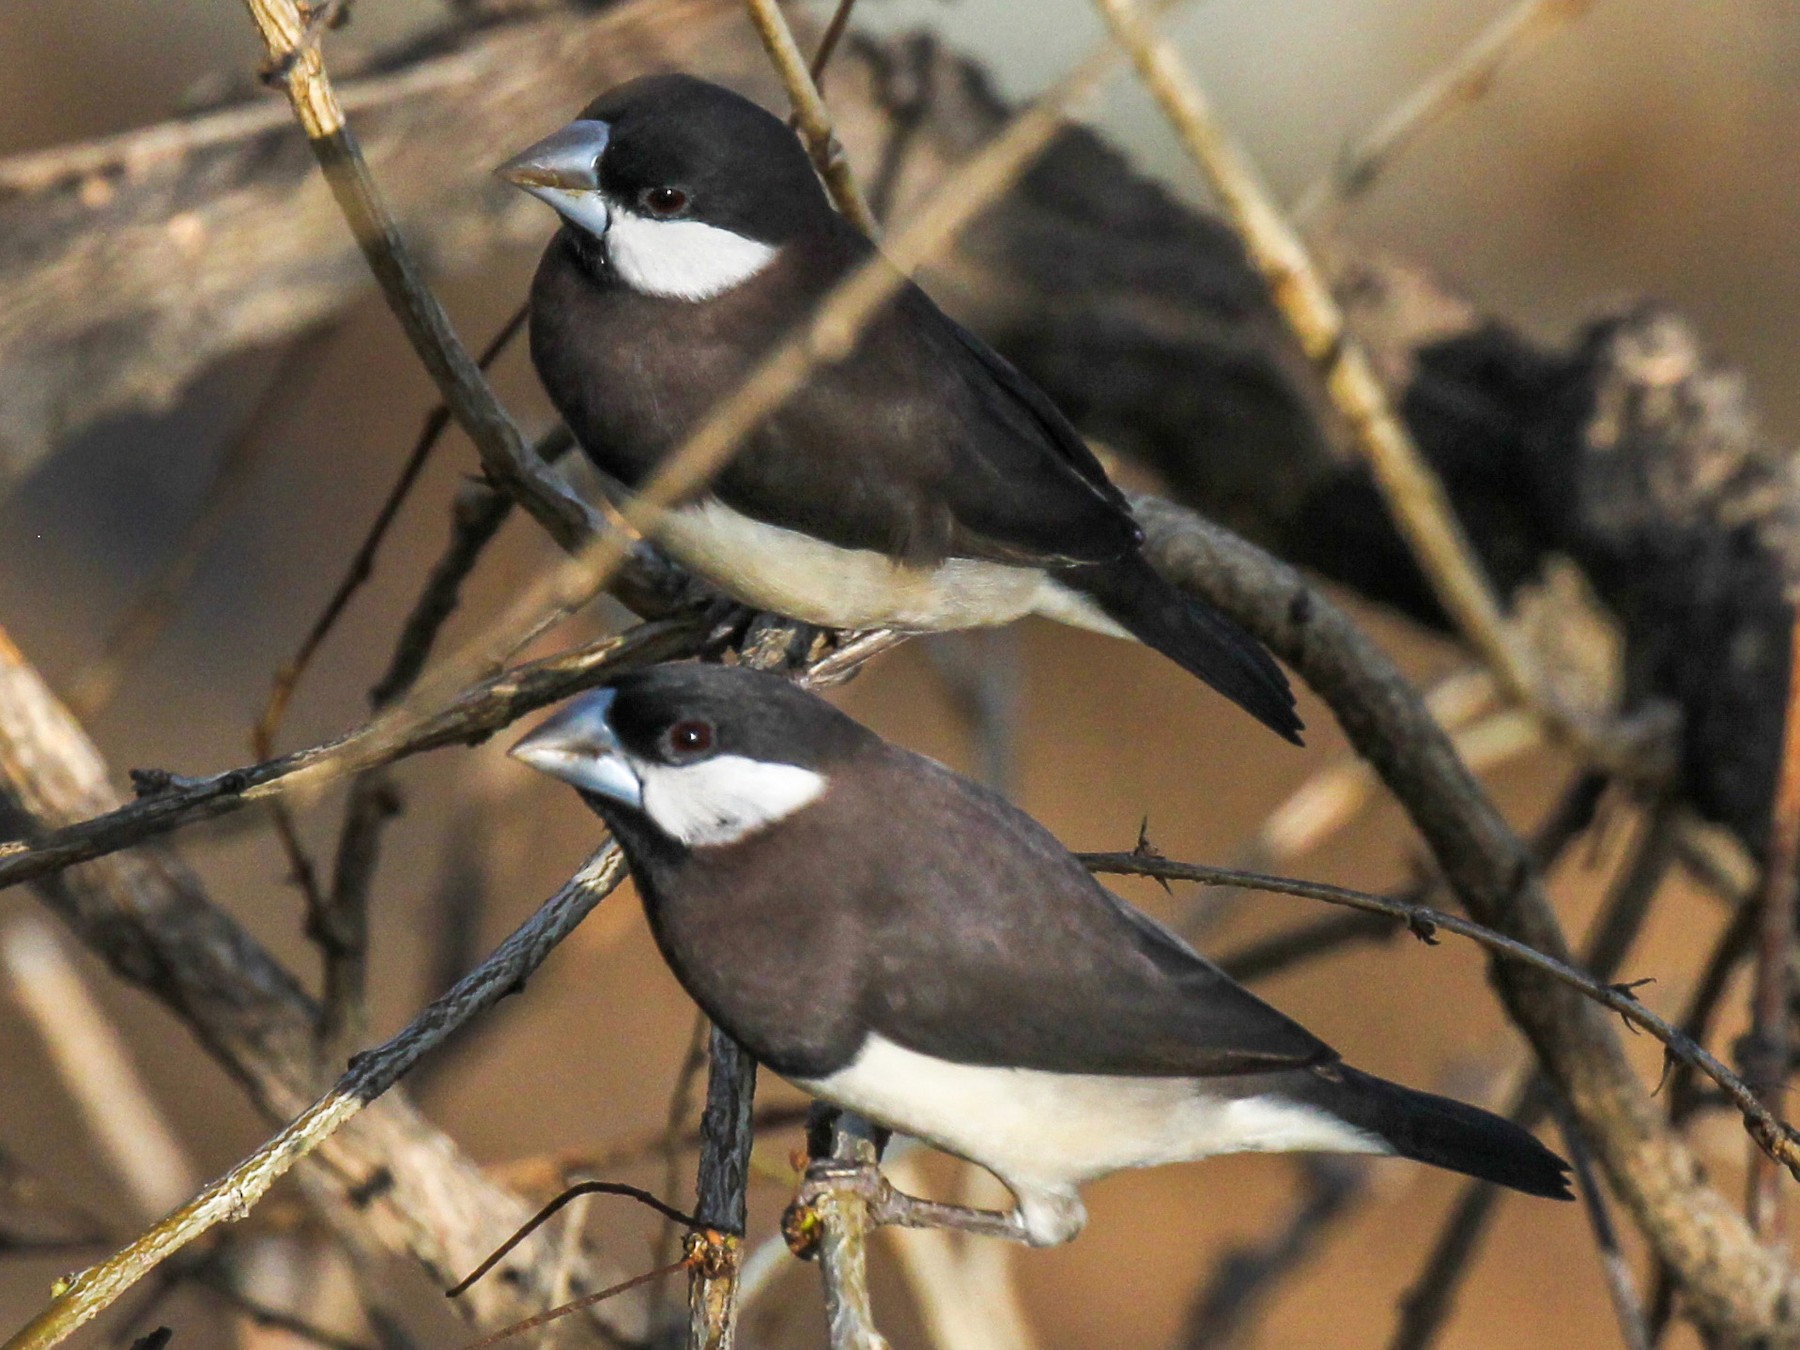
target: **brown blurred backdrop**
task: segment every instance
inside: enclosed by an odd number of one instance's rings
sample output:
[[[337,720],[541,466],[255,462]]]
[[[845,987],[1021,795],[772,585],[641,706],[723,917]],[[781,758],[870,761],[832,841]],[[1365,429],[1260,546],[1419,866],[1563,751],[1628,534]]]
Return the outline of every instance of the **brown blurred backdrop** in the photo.
[[[1800,14],[1775,0],[1696,5],[1685,0],[1604,1],[1413,150],[1350,220],[1355,237],[1422,260],[1478,305],[1538,333],[1557,334],[1621,295],[1652,294],[1683,308],[1718,355],[1744,369],[1781,437],[1800,426],[1788,321],[1799,305]],[[383,306],[370,298],[346,315],[305,404],[260,447],[244,498],[205,560],[175,624],[92,728],[112,762],[203,773],[241,761],[272,670],[290,655],[354,549],[432,397]],[[1283,751],[1149,653],[1035,624],[993,646],[1021,661],[1016,798],[1074,848],[1127,848],[1146,814],[1154,843],[1174,857],[1227,862],[1276,804],[1343,745],[1323,710],[1308,700],[1309,750]],[[656,957],[630,894],[620,892],[421,1089],[428,1112],[484,1163],[583,1149],[662,1123],[693,1012]],[[80,673],[123,606],[180,535],[234,426],[282,367],[278,353],[248,356],[200,381],[168,416],[122,420],[84,434],[0,501],[0,625],[63,687]],[[1289,195],[1321,171],[1339,145],[1505,6],[1497,0],[1297,0],[1280,6],[1194,5],[1177,31],[1244,138]],[[563,879],[596,840],[597,825],[570,796],[487,748],[411,760],[399,770],[407,808],[383,858],[375,912],[376,1033],[390,1032],[431,995],[434,905],[447,884],[477,885],[485,898],[476,950],[483,953]],[[1072,1247],[1016,1257],[1017,1276],[1039,1344],[1073,1349],[1165,1344],[1225,1245],[1263,1233],[1292,1196],[1295,1168],[1286,1159],[1238,1159],[1118,1178],[1091,1189],[1092,1226]],[[241,8],[217,0],[122,6],[91,0],[15,0],[0,9],[0,154],[146,125],[244,78],[258,56]],[[1494,1104],[1525,1062],[1468,945],[1365,948],[1270,983],[1266,994],[1372,1070]],[[1258,1342],[1266,1346],[1378,1345],[1458,1182],[1398,1162],[1378,1169],[1373,1192],[1283,1293]],[[1584,1222],[1575,1209],[1508,1198],[1444,1344],[1457,1347],[1609,1346],[1618,1340]],[[287,723],[286,745],[305,743],[358,721],[394,628],[443,536],[446,500],[473,457],[455,441],[406,509],[373,583],[338,630]],[[200,1173],[217,1173],[264,1138],[265,1127],[171,1017],[88,967]],[[1098,32],[1082,0],[996,1],[866,0],[861,19],[878,32],[927,23],[992,62],[1009,94],[1041,87]],[[0,997],[0,1145],[101,1213],[116,1193],[28,1022]],[[181,841],[223,902],[296,970],[315,970],[279,853],[263,830],[200,826]],[[977,760],[938,673],[915,646],[844,690],[842,704],[889,736],[966,769]],[[1306,876],[1377,888],[1409,877],[1414,845],[1396,812],[1384,806],[1296,868]],[[522,251],[442,289],[465,336],[485,339],[521,299],[534,255]],[[1698,895],[1667,903],[1627,973],[1682,969],[1720,915]],[[749,1324],[753,1344],[821,1344],[814,1272],[797,1266]],[[483,564],[464,617],[488,611],[553,555],[530,524],[514,524]],[[1099,120],[1147,166],[1185,182],[1181,160],[1140,96],[1118,89]],[[1567,766],[1538,754],[1493,776],[1503,806],[1524,827],[1548,808]],[[1566,863],[1554,885],[1568,925],[1578,931],[1631,823],[1621,820],[1609,847]],[[434,16],[426,0],[362,0],[341,43],[380,47]],[[42,1301],[56,1263],[0,1257],[0,1328],[11,1329]],[[1206,939],[1215,952],[1309,912],[1303,901],[1257,896]],[[159,1311],[183,1348],[229,1343],[230,1319],[186,1294]],[[1371,613],[1367,620],[1422,680],[1453,670],[1457,653]],[[385,1274],[436,1345],[463,1338],[413,1270]],[[605,1208],[596,1221],[624,1267],[648,1265],[648,1221]],[[885,1258],[876,1298],[897,1346],[927,1343]],[[1727,1179],[1742,1168],[1741,1132],[1721,1121],[1700,1134],[1707,1166]],[[502,396],[541,421],[545,408],[521,356],[501,363]],[[752,1191],[753,1229],[766,1234],[786,1196],[769,1183]],[[314,847],[327,849],[338,799],[329,795],[304,817]],[[1145,885],[1123,893],[1164,917],[1193,901]],[[1665,1014],[1682,1006],[1683,980],[1666,977],[1644,995]],[[0,922],[36,904],[26,891],[0,892]],[[480,821],[478,858],[453,847]],[[661,1188],[659,1165],[622,1176]],[[1636,1044],[1647,1077],[1658,1071],[1654,1046]]]

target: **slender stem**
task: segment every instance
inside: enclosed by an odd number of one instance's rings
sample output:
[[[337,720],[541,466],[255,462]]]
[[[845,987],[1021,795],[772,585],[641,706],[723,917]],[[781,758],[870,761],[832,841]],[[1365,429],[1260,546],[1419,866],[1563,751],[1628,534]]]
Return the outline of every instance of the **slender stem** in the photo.
[[[702,1117],[702,1143],[697,1182],[696,1218],[703,1227],[689,1239],[690,1276],[688,1350],[731,1350],[736,1338],[736,1296],[746,1224],[750,1153],[754,1140],[752,1117],[756,1064],[747,1052],[723,1031],[713,1028],[709,1041],[707,1098]]]
[[[866,199],[852,173],[835,136],[830,115],[802,53],[776,0],[745,0],[750,17],[789,96],[797,128],[840,213],[869,238],[877,238],[879,230]]]

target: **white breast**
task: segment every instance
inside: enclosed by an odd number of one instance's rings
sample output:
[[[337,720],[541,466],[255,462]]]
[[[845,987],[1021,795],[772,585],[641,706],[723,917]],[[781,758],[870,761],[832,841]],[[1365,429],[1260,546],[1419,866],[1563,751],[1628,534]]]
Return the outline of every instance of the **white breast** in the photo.
[[[851,1064],[825,1079],[799,1082],[804,1090],[988,1168],[1014,1191],[1028,1224],[1035,1210],[1067,1209],[1077,1185],[1115,1171],[1232,1153],[1305,1151],[1392,1153],[1386,1142],[1318,1109],[1272,1096],[1234,1097],[1208,1092],[1204,1080],[1073,1074],[955,1064],[912,1051],[872,1034]],[[1046,1234],[1050,1241],[1066,1240],[1070,1232]]]
[[[713,499],[669,512],[658,527],[658,538],[681,563],[720,584],[742,602],[816,624],[849,629],[887,627],[916,631],[934,631],[1003,624],[1033,613],[1118,636],[1128,635],[1084,598],[1051,580],[1039,569],[955,557],[928,569],[903,566],[877,551],[840,548],[800,532],[757,521]]]

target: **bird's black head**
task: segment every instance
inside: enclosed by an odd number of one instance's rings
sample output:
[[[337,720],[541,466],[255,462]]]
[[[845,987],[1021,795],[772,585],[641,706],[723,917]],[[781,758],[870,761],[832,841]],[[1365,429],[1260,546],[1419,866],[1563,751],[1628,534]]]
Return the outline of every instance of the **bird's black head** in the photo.
[[[580,789],[604,816],[652,826],[663,838],[691,849],[730,844],[770,827],[819,799],[830,787],[832,776],[880,738],[819,698],[774,675],[717,665],[667,664],[624,675],[610,686],[580,697],[516,744],[511,753],[525,762]]]
[[[643,77],[614,88],[590,104],[576,120],[501,166],[500,175],[553,206],[588,242],[598,241],[606,260],[628,286],[645,293],[696,301],[720,294],[760,271],[784,244],[831,219],[831,207],[798,139],[784,122],[748,99],[717,85],[684,74]]]

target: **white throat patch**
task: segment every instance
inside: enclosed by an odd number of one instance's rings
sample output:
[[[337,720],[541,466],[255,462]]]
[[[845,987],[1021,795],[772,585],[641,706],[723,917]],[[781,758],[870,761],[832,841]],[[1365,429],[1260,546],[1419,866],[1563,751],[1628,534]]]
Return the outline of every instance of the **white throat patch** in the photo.
[[[613,206],[605,238],[606,254],[624,282],[635,291],[652,296],[698,301],[721,295],[755,276],[774,258],[777,248],[696,220],[659,221]]]
[[[672,766],[632,758],[631,766],[642,784],[642,809],[662,831],[691,848],[731,844],[776,823],[816,800],[829,785],[826,776],[794,765],[760,761],[737,755],[719,755],[692,764]]]

